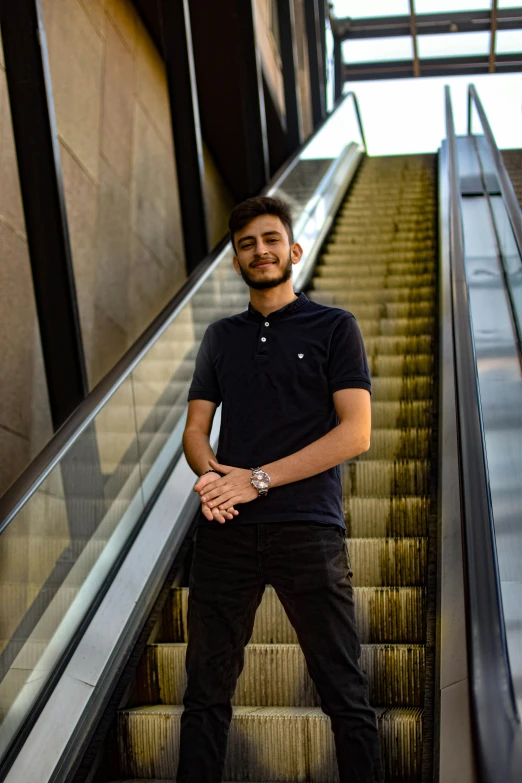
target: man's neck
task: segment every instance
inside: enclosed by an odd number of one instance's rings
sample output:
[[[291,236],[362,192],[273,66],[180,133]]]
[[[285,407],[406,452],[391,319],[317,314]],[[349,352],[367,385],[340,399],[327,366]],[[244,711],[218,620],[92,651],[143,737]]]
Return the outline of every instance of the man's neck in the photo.
[[[295,300],[297,297],[293,290],[292,283],[292,279],[274,288],[259,290],[250,288],[250,301],[253,308],[265,317],[278,310]]]

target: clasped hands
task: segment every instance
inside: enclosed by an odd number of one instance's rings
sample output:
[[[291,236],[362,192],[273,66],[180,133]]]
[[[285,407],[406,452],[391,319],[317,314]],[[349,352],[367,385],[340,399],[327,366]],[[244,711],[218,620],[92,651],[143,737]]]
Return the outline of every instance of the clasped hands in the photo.
[[[199,493],[201,502],[201,510],[206,519],[210,521],[215,520],[222,524],[238,515],[238,511],[234,508],[235,504],[240,504],[250,502],[258,497],[258,491],[251,483],[252,474],[251,470],[222,465],[213,460],[209,461],[210,468],[224,475],[218,478],[217,474],[207,473],[200,477],[194,487],[195,491]]]

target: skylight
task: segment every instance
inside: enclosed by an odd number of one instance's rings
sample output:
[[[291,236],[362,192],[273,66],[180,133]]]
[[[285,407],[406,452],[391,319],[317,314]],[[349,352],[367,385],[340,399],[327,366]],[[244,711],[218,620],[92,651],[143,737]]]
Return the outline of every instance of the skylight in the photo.
[[[355,18],[364,18],[399,15],[409,15],[409,4],[408,0],[336,0],[332,3],[334,16],[339,19],[348,17]]]
[[[422,35],[417,38],[419,58],[447,57],[454,57],[472,55],[485,55],[489,53],[490,39],[490,33],[486,31],[482,32],[456,33],[430,35]]]
[[[352,39],[343,42],[342,47],[343,55],[345,63],[360,63],[365,62],[403,60],[411,59],[413,56],[413,51],[412,40],[410,36],[387,37],[368,39]]]
[[[504,31],[497,31],[496,36],[496,44],[495,49],[497,54],[518,53],[522,52],[522,30],[506,30]]]
[[[478,11],[491,10],[491,0],[415,0],[415,10],[417,14],[431,13],[463,12],[470,11]]]

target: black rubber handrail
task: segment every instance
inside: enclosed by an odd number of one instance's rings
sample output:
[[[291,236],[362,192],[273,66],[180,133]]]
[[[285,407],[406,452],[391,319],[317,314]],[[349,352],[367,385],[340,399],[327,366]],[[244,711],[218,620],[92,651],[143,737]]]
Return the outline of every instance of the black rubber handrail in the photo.
[[[26,502],[55,467],[74,442],[88,426],[117,389],[133,371],[159,337],[168,327],[204,281],[211,273],[219,257],[230,241],[227,235],[220,243],[198,266],[189,276],[181,288],[117,363],[94,388],[0,499],[0,534],[5,530]],[[283,177],[295,164],[304,148],[317,136],[336,110],[347,100],[353,99],[360,134],[366,150],[366,144],[362,122],[356,95],[349,91],[337,100],[331,112],[307,139],[276,173],[263,192],[267,192],[278,186]]]
[[[522,734],[514,698],[505,633],[495,540],[493,515],[488,478],[486,452],[464,259],[464,247],[457,151],[450,91],[446,86],[445,96],[446,128],[449,164],[451,269],[459,450],[459,468],[462,491],[461,498],[466,565],[466,591],[468,634],[468,654],[473,730],[478,763],[477,768],[484,783],[514,783],[522,779]]]
[[[468,135],[472,135],[472,110],[474,104],[478,114],[495,168],[505,206],[509,216],[519,251],[522,257],[522,212],[510,177],[507,171],[500,151],[497,145],[485,111],[475,86],[471,83],[468,88]]]

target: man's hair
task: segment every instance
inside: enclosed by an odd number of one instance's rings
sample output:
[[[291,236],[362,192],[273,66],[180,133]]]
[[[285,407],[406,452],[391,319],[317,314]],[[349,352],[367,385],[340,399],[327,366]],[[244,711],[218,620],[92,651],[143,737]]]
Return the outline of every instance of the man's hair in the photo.
[[[250,198],[240,203],[232,211],[229,221],[229,227],[231,239],[235,252],[237,252],[234,240],[235,233],[239,231],[255,218],[262,215],[273,215],[279,218],[283,224],[287,232],[290,244],[294,242],[292,217],[289,204],[280,199],[264,196],[259,196]]]

